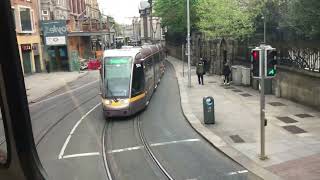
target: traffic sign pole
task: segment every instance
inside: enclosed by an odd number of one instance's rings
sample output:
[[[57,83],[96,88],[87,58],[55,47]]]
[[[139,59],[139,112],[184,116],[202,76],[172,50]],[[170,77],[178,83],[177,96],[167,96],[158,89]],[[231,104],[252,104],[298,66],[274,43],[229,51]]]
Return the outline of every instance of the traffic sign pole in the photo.
[[[263,160],[267,159],[267,157],[265,153],[265,70],[266,52],[266,48],[263,44],[261,47],[262,49],[261,54],[262,52],[262,55],[260,59],[260,65],[261,75],[260,82],[261,86],[260,97],[260,159]]]

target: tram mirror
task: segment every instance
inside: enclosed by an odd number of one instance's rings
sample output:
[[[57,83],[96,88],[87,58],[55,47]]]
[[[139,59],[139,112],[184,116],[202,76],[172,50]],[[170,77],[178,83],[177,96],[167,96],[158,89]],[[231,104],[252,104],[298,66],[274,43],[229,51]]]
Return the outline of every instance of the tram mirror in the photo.
[[[0,166],[6,164],[7,158],[7,146],[5,134],[4,127],[4,125],[2,117],[2,112],[0,115]]]

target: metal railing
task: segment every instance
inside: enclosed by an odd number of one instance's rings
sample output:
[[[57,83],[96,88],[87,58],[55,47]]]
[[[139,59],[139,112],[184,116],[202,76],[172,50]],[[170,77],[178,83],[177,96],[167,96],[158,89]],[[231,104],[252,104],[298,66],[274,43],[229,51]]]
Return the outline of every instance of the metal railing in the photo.
[[[279,64],[300,69],[302,69],[313,72],[320,72],[320,49],[316,48],[292,48],[288,49],[281,49],[280,51]]]

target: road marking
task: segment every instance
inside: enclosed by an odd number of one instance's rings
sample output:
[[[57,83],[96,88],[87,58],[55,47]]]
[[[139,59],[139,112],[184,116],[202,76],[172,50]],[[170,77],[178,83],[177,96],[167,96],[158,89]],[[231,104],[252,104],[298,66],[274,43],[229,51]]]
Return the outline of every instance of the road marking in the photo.
[[[30,104],[29,107],[31,107],[40,103],[48,101],[59,97],[70,93],[83,88],[95,83],[99,81],[100,80],[96,80],[94,81],[89,83],[76,88],[65,92],[54,96],[40,101],[36,102]]]
[[[80,120],[78,120],[76,124],[74,126],[70,132],[63,145],[59,154],[59,157],[57,158],[62,159],[64,157],[64,155],[63,157],[66,148],[72,136],[76,129],[83,120],[84,119],[94,110],[100,105],[102,104],[100,103],[99,103],[96,105],[86,113],[86,114],[82,116]]]
[[[61,158],[65,159],[69,158],[82,157],[93,156],[97,156],[101,154],[98,152],[92,152],[90,153],[82,153],[78,154],[66,155]]]
[[[248,170],[241,170],[239,171],[229,172],[228,175],[235,175],[239,174],[248,173]]]
[[[144,147],[142,146],[134,146],[136,147],[131,147],[127,148],[117,149],[109,151],[108,153],[117,153],[127,151],[129,151],[141,149]]]
[[[186,140],[172,141],[168,142],[156,143],[149,145],[152,146],[159,146],[173,144],[187,142],[196,142],[201,140],[199,139],[184,139]]]
[[[149,146],[153,147],[166,145],[173,144],[188,142],[196,142],[201,140],[199,139],[184,139],[186,140],[172,141],[167,142],[155,143],[154,143]],[[128,151],[143,149],[145,147],[141,146],[135,146],[133,147],[125,148],[112,150],[110,151],[107,152],[111,154],[113,153],[116,153]]]

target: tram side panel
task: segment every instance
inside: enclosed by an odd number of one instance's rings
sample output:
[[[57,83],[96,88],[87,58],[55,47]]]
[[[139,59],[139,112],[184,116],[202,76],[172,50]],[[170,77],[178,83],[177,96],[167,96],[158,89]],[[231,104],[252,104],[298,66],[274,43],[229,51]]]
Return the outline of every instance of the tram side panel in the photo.
[[[154,73],[152,65],[152,61],[151,57],[149,57],[143,62],[145,67],[144,70],[145,68],[145,80],[146,84],[145,88],[146,96],[146,103],[147,101],[148,103],[151,98],[152,94],[154,90],[154,76],[153,72]]]
[[[130,113],[133,114],[134,114],[140,111],[145,108],[146,101],[147,101],[145,89],[146,85],[145,80],[145,74],[143,66],[143,64],[137,63],[138,64],[134,64],[133,68],[132,79],[131,91],[130,106]]]

